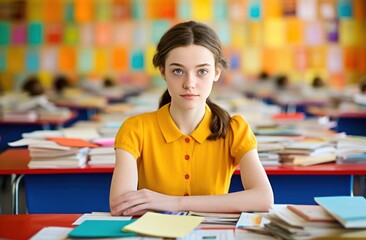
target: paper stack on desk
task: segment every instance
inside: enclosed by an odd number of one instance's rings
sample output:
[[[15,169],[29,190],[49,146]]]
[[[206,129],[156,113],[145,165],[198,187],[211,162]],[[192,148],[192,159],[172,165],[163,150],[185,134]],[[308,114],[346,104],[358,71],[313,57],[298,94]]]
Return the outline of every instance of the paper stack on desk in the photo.
[[[279,151],[280,159],[281,163],[286,164],[290,164],[306,166],[318,164],[328,162],[334,162],[336,159],[336,155],[335,153],[336,149],[333,142],[325,141],[298,141],[290,143],[284,144],[284,150]]]
[[[337,163],[344,164],[365,164],[366,162],[366,138],[361,136],[348,136],[343,138],[337,139]]]
[[[344,228],[336,219],[328,218],[331,216],[326,213],[322,207],[315,205],[309,205],[305,207],[306,205],[297,206],[298,211],[294,211],[290,205],[284,205],[274,204],[267,216],[271,223],[265,224],[265,229],[275,236],[282,239],[308,239],[325,238],[330,239],[349,234],[358,234],[357,230]],[[304,214],[310,218],[303,218]],[[301,209],[302,213],[300,214],[297,212]]]
[[[68,147],[63,138],[55,138],[59,140],[62,139],[62,145],[52,140],[24,138],[14,142],[9,143],[9,145],[14,147],[23,146],[28,146],[30,157],[30,161],[28,165],[29,168],[63,168],[80,167],[85,165],[87,161],[88,153],[90,148],[82,145],[83,140],[75,141],[71,144]]]
[[[187,215],[190,216],[195,216],[204,217],[202,224],[207,225],[211,224],[228,225],[235,226],[237,222],[240,217],[241,213],[217,213],[205,212],[189,211]]]
[[[97,147],[99,148],[94,148],[90,149],[89,155],[90,157],[88,164],[91,165],[96,165],[111,164],[115,164],[115,158],[116,160],[114,147]]]

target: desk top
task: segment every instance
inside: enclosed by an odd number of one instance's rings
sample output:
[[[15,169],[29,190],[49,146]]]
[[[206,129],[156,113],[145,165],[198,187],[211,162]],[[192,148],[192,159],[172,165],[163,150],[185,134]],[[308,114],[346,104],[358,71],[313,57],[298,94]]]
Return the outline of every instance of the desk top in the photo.
[[[25,148],[21,149],[8,149],[0,154],[0,174],[47,174],[84,173],[112,173],[114,169],[114,165],[86,165],[85,167],[77,168],[68,168],[46,169],[30,169],[27,165],[30,159],[28,149]],[[284,165],[276,166],[264,166],[265,170],[268,175],[366,175],[366,164],[344,164],[327,163],[310,166],[303,167],[305,166]],[[240,174],[240,170],[236,170],[234,174]]]
[[[25,214],[15,215],[7,214],[1,215],[0,213],[0,239],[29,239],[40,230],[45,227],[49,226],[68,227],[72,227],[72,223],[79,218],[83,214]]]

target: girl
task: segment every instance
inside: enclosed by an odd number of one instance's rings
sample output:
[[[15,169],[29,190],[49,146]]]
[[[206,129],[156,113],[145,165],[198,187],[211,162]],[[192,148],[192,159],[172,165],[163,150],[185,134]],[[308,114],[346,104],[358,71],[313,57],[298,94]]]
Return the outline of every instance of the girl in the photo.
[[[222,70],[228,67],[224,58],[220,41],[214,30],[204,24],[191,21],[175,25],[163,35],[158,44],[156,53],[153,59],[154,66],[158,68],[167,85],[167,90],[161,98],[159,109],[154,112],[144,113],[127,119],[120,128],[115,139],[116,163],[111,184],[110,197],[111,215],[138,215],[148,211],[186,211],[223,212],[268,211],[273,202],[273,193],[266,174],[260,162],[256,148],[256,139],[247,122],[239,114],[232,117],[225,111],[209,100],[209,96],[214,82],[219,80]],[[231,178],[234,171],[240,165],[241,178],[245,191],[228,193]]]

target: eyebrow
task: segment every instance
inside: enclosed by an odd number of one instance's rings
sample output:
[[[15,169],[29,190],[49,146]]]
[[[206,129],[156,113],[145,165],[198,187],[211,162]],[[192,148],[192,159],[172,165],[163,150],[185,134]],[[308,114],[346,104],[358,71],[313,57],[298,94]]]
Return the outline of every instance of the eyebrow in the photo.
[[[211,65],[207,63],[202,63],[204,64],[200,64],[194,67],[197,67],[195,68],[200,67],[211,66]],[[170,66],[174,66],[185,67],[181,64],[177,63],[172,63],[168,65]]]

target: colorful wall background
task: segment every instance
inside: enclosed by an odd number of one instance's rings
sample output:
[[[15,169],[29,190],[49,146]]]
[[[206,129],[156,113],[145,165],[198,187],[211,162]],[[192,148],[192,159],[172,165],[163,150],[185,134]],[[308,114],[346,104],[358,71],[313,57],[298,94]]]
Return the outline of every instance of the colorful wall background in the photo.
[[[287,74],[292,81],[309,81],[316,75],[320,75],[332,86],[341,87],[351,83],[356,83],[361,76],[366,74],[366,1],[362,0],[26,0],[0,0],[0,74],[1,86],[6,90],[16,90],[27,75],[38,74],[46,86],[51,86],[52,77],[59,72],[65,74],[75,81],[83,77],[96,81],[107,76],[115,78],[119,82],[146,86],[159,84],[161,80],[151,62],[158,39],[170,26],[177,22],[191,19],[204,22],[215,28],[224,43],[226,55],[231,63],[230,71],[224,81],[229,84],[242,84],[246,81],[253,79],[263,70],[271,74]]]

